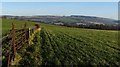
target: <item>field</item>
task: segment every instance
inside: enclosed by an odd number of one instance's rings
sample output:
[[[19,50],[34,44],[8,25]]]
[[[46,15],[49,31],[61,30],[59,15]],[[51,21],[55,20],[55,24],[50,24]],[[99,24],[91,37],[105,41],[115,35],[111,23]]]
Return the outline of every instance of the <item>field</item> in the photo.
[[[46,24],[42,24],[42,23],[40,24],[42,30],[36,34],[34,35],[36,35],[33,41],[33,44],[30,45],[26,44],[17,52],[17,54],[20,58],[19,57],[19,61],[15,61],[18,62],[13,64],[16,65],[76,65],[89,66],[87,65],[94,66],[119,66],[120,64],[120,59],[119,54],[120,56],[120,50],[118,42],[118,31],[106,30],[85,29],[79,28],[74,28],[59,26],[52,25]],[[13,22],[13,20],[3,20],[3,33],[6,33],[10,27],[11,22]],[[20,24],[25,24],[21,22],[29,22],[30,27],[34,27],[32,26],[36,23],[28,21],[27,21],[20,21],[14,20],[14,24],[18,24],[16,27],[21,28],[22,25],[19,25]],[[3,45],[5,46],[4,43]],[[9,24],[6,24],[7,23]],[[4,47],[3,48],[4,50]]]
[[[118,53],[120,52],[119,46],[118,43],[118,32],[116,31],[112,31],[94,30],[88,29],[70,28],[57,26],[51,25],[43,25],[43,29],[44,28],[41,32],[42,34],[41,36],[43,41],[42,41],[43,46],[42,46],[44,54],[46,50],[46,54],[51,53],[49,54],[52,62],[58,62],[58,64],[65,64],[67,65],[72,64],[91,65],[114,65],[120,64],[120,58]],[[49,63],[51,62],[47,61],[48,64],[51,64]],[[45,49],[46,47],[47,49],[47,50]],[[49,55],[45,56],[48,57],[48,56]],[[48,58],[44,59],[47,60],[47,59]],[[55,58],[55,60],[52,59]]]
[[[37,24],[35,22],[23,21],[12,20],[6,19],[2,19],[2,34],[3,34],[7,33],[11,28],[12,30],[12,23],[15,24],[15,28],[19,29],[24,27],[25,22],[27,24],[27,28],[33,28],[34,26],[34,24]]]

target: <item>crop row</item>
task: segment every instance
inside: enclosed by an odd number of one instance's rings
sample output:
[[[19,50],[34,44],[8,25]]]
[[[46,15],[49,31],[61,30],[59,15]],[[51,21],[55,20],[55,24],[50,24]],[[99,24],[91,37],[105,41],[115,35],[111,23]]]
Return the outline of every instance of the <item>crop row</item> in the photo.
[[[57,31],[53,30],[55,31],[44,29],[45,30],[41,31],[43,35],[41,37],[43,38],[42,42],[44,43],[42,43],[43,45],[41,46],[45,48],[42,48],[45,57],[44,56],[45,61],[46,59],[45,64],[54,64],[59,65],[57,64],[64,65],[86,65],[84,64],[89,65],[119,65],[119,60],[117,59],[120,59],[116,50],[116,53],[115,53],[109,50],[106,50],[109,48],[103,48],[105,47],[98,48],[100,47],[99,43],[96,42],[96,44],[92,42],[90,38],[85,38],[81,36],[82,37],[76,37],[73,35],[66,34],[65,32]],[[50,58],[48,62],[49,54],[50,55],[51,59]],[[47,56],[48,58],[46,58]]]

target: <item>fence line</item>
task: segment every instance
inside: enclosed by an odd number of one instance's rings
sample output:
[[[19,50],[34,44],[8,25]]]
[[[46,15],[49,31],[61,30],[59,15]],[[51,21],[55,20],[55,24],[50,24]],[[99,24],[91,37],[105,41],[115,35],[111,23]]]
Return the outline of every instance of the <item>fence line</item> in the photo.
[[[7,66],[9,67],[11,63],[12,59],[14,62],[14,58],[15,60],[17,50],[21,48],[23,44],[24,46],[25,43],[29,43],[29,38],[32,34],[34,31],[34,29],[26,28],[27,24],[26,26],[26,22],[23,29],[15,29],[15,24],[12,23],[12,30],[11,30],[5,35],[6,36],[1,39],[5,39],[2,41],[7,40],[9,40],[10,41],[9,46],[10,44],[10,48],[9,51],[7,55],[8,55],[8,59]]]

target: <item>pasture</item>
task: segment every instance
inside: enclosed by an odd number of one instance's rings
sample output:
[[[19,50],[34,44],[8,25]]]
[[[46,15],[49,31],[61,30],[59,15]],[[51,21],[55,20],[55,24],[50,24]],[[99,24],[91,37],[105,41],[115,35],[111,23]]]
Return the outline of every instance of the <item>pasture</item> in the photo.
[[[72,28],[68,27],[60,26],[53,25],[40,23],[41,27],[41,31],[36,34],[35,33],[35,37],[33,41],[33,44],[29,45],[30,44],[25,44],[18,52],[17,50],[17,55],[21,58],[18,62],[13,64],[16,65],[72,65],[89,66],[87,65],[94,66],[119,66],[120,64],[120,56],[119,58],[120,52],[120,45],[118,42],[118,36],[119,31],[105,30],[88,29],[78,28]],[[27,26],[31,28],[33,28],[36,23],[36,22],[25,21],[13,20],[9,20],[3,19],[2,26],[3,34],[7,32],[7,31],[11,29],[11,26],[9,26],[13,23],[17,25],[16,26],[19,30],[19,28],[23,28],[24,23],[27,23]],[[5,48],[5,44],[2,45],[4,45],[3,49],[7,49]],[[9,48],[8,46],[7,48]]]

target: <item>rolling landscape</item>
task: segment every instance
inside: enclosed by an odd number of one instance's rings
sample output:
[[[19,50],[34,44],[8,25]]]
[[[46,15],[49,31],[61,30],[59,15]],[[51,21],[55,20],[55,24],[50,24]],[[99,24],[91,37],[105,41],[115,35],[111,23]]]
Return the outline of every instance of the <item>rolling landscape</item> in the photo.
[[[119,46],[118,43],[118,31],[108,30],[100,30],[92,29],[74,28],[62,26],[59,26],[47,24],[42,23],[26,21],[22,20],[21,21],[19,20],[3,19],[3,23],[2,21],[3,26],[2,28],[3,33],[4,33],[10,30],[11,22],[15,22],[13,23],[16,24],[16,27],[19,28],[26,22],[28,25],[29,23],[29,27],[34,27],[34,24],[36,23],[40,24],[41,28],[41,31],[35,34],[35,37],[32,44],[25,43],[22,47],[22,48],[17,51],[16,56],[16,57],[18,59],[11,63],[14,65],[82,65],[100,66],[98,65],[109,66],[119,66],[120,62],[119,52],[120,52]],[[8,40],[6,42],[2,44],[3,56],[3,58],[6,52],[9,48],[9,45],[7,45]],[[6,61],[4,60],[7,58],[4,58],[3,61],[4,62],[3,65]]]
[[[50,2],[52,3],[36,3],[38,2],[25,3],[21,2],[21,3],[16,2],[14,3],[3,3],[3,13],[0,17],[2,28],[2,35],[0,34],[2,36],[1,41],[2,39],[2,49],[2,54],[0,54],[0,55],[2,62],[2,67],[22,66],[29,67],[36,67],[40,66],[44,67],[48,66],[53,67],[59,67],[57,66],[64,67],[74,67],[72,66],[79,67],[77,66],[84,67],[120,67],[120,47],[119,38],[120,28],[119,21],[117,16],[116,7],[117,3],[99,3],[95,2],[87,3],[85,2],[81,3],[72,2],[74,3],[67,3],[62,2],[58,3]],[[112,7],[110,8],[107,7]]]
[[[9,19],[24,20],[33,21],[43,23],[50,24],[59,25],[71,27],[83,28],[94,29],[100,29],[107,30],[105,29],[110,30],[120,30],[118,27],[119,27],[119,21],[114,19],[105,18],[92,16],[87,16],[77,15],[65,16],[61,16],[47,15],[41,15],[37,16],[39,15],[31,16],[17,16],[5,15],[1,17]]]

